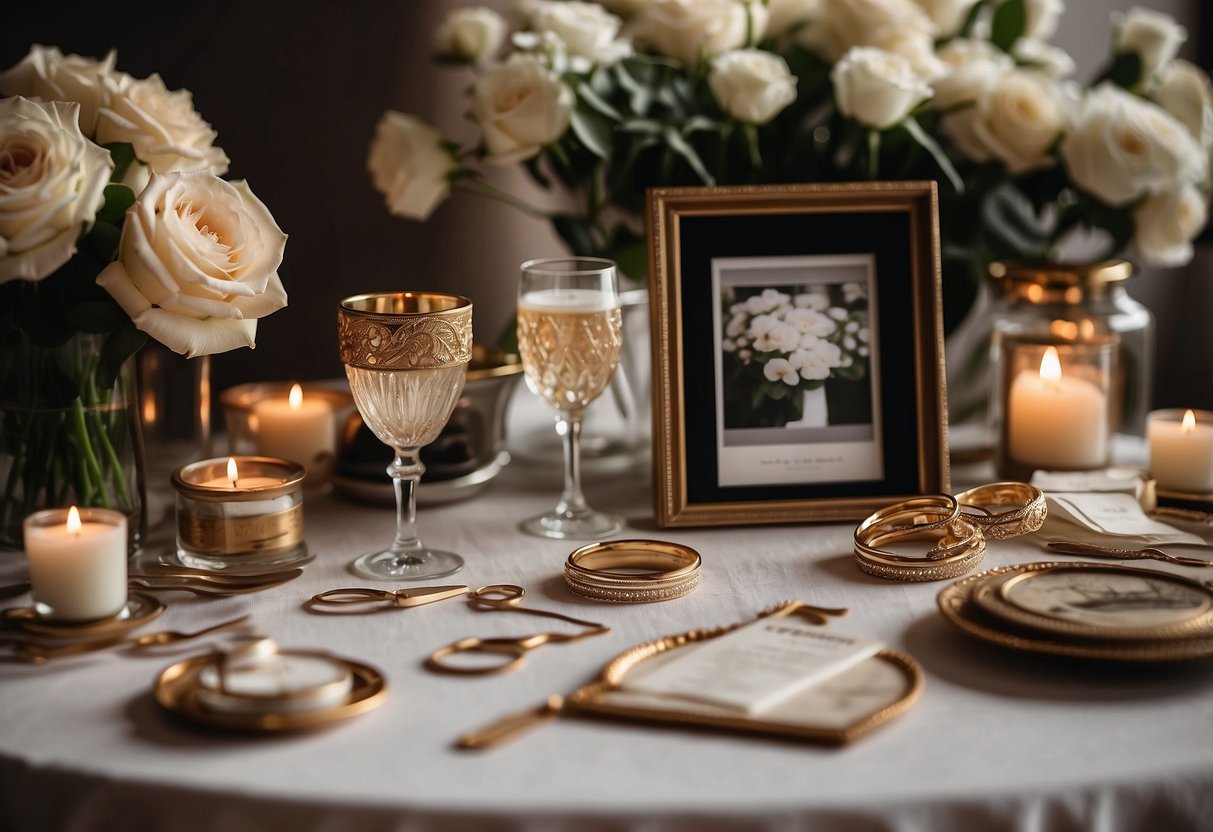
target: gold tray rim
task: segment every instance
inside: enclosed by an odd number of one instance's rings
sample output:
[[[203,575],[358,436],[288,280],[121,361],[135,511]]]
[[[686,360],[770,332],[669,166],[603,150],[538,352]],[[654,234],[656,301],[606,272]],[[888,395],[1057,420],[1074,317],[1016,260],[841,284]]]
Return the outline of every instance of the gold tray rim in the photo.
[[[1126,567],[1116,564],[1061,563],[1055,566],[1031,565],[1037,568],[1024,568],[1015,573],[991,577],[973,589],[971,601],[989,615],[1043,632],[1086,639],[1136,641],[1155,641],[1204,636],[1213,636],[1213,589],[1198,582],[1170,572],[1138,567]],[[1054,617],[1019,606],[1006,595],[1011,585],[1040,575],[1066,571],[1095,571],[1092,567],[1121,574],[1139,573],[1143,576],[1171,582],[1202,592],[1206,601],[1206,607],[1187,619],[1168,624],[1143,627],[1105,627]]]
[[[636,645],[615,657],[604,666],[598,680],[575,691],[566,698],[564,708],[571,713],[595,717],[621,718],[677,726],[704,727],[726,731],[752,733],[840,746],[848,744],[908,710],[920,696],[925,684],[921,669],[916,661],[907,654],[890,649],[883,649],[872,657],[889,663],[902,673],[907,685],[897,700],[841,728],[830,728],[736,716],[720,716],[678,710],[615,705],[601,701],[602,695],[617,689],[628,671],[644,660],[673,649],[720,636],[744,624],[725,627],[693,630]]]
[[[346,666],[353,676],[353,684],[347,703],[324,709],[291,713],[231,713],[206,710],[193,695],[200,670],[214,664],[220,658],[216,652],[191,657],[168,666],[157,675],[153,690],[154,699],[164,709],[174,715],[205,726],[243,732],[276,734],[322,728],[367,712],[380,706],[387,697],[388,687],[385,674],[370,665],[321,651],[283,650],[286,655],[322,655]]]
[[[132,591],[128,593],[128,597],[124,610],[131,609],[132,605],[138,604],[128,617],[121,618],[117,615],[95,621],[77,622],[59,622],[39,618],[33,607],[16,607],[4,609],[3,618],[24,631],[44,636],[62,639],[83,639],[116,635],[131,631],[159,617],[167,608],[164,602],[150,594]]]
[[[1049,640],[1046,633],[1005,632],[973,615],[974,604],[972,598],[976,586],[991,578],[1028,567],[1073,565],[1085,562],[1039,562],[999,567],[971,575],[945,587],[936,595],[937,606],[944,619],[971,636],[996,645],[1026,652],[1103,661],[1131,663],[1169,663],[1213,658],[1213,638],[1189,638],[1154,641],[1135,640],[1131,642],[1099,641],[1068,641],[1057,638]],[[1115,564],[1086,563],[1090,567],[1132,569]]]

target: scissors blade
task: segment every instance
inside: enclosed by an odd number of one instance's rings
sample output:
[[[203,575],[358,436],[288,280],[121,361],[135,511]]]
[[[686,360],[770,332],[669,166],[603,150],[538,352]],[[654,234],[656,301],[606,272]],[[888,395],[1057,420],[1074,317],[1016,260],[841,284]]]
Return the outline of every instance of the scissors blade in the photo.
[[[404,607],[410,607],[423,605],[469,593],[469,587],[465,585],[451,585],[447,586],[421,587],[415,589],[399,590],[395,592],[397,606]]]

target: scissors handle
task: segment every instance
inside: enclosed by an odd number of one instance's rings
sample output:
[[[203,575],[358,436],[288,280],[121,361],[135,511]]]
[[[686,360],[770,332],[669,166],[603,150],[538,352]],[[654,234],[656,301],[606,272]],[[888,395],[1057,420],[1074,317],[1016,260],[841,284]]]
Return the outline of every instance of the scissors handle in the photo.
[[[393,592],[377,589],[357,587],[353,588],[342,588],[330,590],[314,595],[311,599],[313,603],[321,605],[332,605],[363,604],[374,601],[393,600],[395,596]]]
[[[538,644],[532,645],[526,644],[535,637],[521,639],[509,638],[497,638],[483,639],[475,637],[468,637],[434,651],[426,660],[426,666],[432,670],[451,674],[466,675],[488,675],[507,672],[520,666],[527,651]],[[446,658],[461,653],[489,654],[506,658],[498,664],[468,665],[446,662]]]
[[[506,584],[495,584],[481,587],[469,593],[468,602],[474,609],[495,610],[505,610],[518,607],[525,596],[525,591],[521,586]]]

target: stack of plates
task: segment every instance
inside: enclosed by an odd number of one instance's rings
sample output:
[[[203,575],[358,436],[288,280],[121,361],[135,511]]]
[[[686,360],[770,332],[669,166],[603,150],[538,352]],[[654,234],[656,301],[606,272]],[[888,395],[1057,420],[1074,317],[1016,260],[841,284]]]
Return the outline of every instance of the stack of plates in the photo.
[[[1189,660],[1213,656],[1213,585],[1171,573],[1116,564],[1075,562],[1040,562],[986,570],[948,586],[938,594],[938,605],[945,618],[967,633],[996,644],[1022,650],[1098,660],[1160,662]]]

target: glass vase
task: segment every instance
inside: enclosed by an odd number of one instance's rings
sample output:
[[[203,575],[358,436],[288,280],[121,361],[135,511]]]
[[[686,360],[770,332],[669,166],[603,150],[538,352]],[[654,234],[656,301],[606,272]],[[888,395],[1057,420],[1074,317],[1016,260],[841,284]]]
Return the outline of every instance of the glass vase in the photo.
[[[107,508],[123,513],[128,519],[128,551],[133,555],[146,538],[144,454],[135,387],[133,357],[112,368],[107,361],[104,334],[76,333],[61,345],[50,347],[35,344],[20,332],[0,350],[0,546],[22,547],[22,519],[38,510],[71,506]]]
[[[1110,393],[1111,431],[1144,437],[1152,383],[1154,346],[1154,321],[1148,309],[1128,295],[1126,287],[1134,269],[1128,261],[1118,260],[1092,265],[1056,265],[1030,266],[1001,262],[992,263],[990,271],[999,297],[994,315],[992,360],[996,370],[1005,358],[1001,345],[1006,338],[1045,341],[1092,341],[1112,338],[1118,345]],[[996,420],[1002,408],[1000,385],[995,383],[993,412]]]

